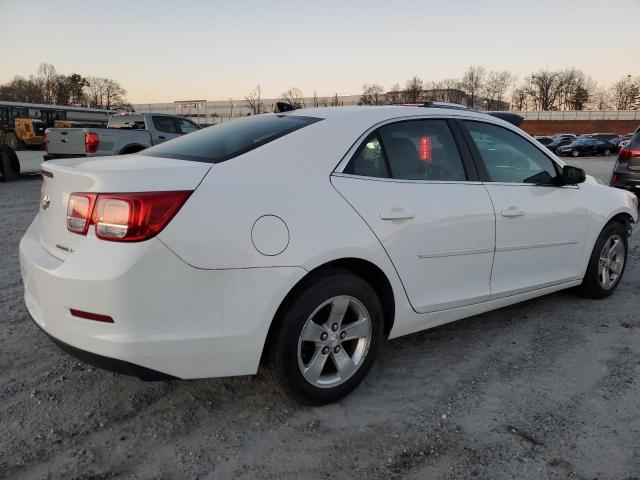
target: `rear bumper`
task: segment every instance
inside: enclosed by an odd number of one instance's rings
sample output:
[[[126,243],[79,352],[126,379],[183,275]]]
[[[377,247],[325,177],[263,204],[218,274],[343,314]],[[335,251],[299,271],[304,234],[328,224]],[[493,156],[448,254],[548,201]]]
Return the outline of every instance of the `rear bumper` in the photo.
[[[282,299],[307,271],[297,267],[254,268],[220,270],[202,270],[191,267],[178,258],[157,238],[135,244],[107,243],[89,235],[76,250],[63,260],[52,255],[40,243],[37,217],[20,242],[20,260],[27,308],[35,323],[51,337],[78,356],[109,369],[154,377],[159,373],[179,378],[200,378],[252,374],[256,373],[269,326]],[[70,308],[110,316],[115,320],[113,324],[83,319],[71,315]]]
[[[616,177],[616,181],[612,185],[613,187],[623,189],[640,195],[640,171],[617,171],[613,170]]]
[[[59,159],[70,158],[77,158],[86,157],[86,154],[50,154],[48,153],[43,156],[44,161]]]

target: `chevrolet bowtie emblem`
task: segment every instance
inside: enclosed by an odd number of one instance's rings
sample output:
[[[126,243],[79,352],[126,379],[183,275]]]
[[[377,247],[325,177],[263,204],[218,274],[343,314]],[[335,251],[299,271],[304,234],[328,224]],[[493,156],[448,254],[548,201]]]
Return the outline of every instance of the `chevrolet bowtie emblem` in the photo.
[[[50,203],[50,197],[47,195],[43,195],[40,200],[40,205],[43,210],[45,210],[49,207]]]

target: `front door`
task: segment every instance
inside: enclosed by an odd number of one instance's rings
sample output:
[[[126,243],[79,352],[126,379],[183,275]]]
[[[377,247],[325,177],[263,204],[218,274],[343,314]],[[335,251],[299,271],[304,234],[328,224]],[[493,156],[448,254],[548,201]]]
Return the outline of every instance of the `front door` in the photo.
[[[418,312],[423,313],[481,302],[490,296],[490,277],[494,252],[495,218],[490,198],[484,186],[478,181],[470,181],[468,175],[469,165],[462,159],[467,152],[460,152],[447,120],[406,120],[389,124],[373,131],[357,150],[343,172],[332,176],[332,183],[367,223],[385,248],[401,279],[413,308]]]
[[[585,246],[588,223],[588,207],[578,186],[556,186],[555,180],[560,171],[558,165],[545,153],[522,135],[497,125],[475,121],[463,121],[476,147],[484,169],[485,185],[491,197],[496,213],[496,248],[491,281],[491,291],[494,298],[578,279],[581,275],[580,262]]]

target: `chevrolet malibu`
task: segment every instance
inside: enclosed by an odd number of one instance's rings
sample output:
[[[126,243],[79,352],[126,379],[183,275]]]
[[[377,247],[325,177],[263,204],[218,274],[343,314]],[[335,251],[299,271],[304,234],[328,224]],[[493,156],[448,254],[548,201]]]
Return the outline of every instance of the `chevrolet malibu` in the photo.
[[[260,367],[287,394],[307,404],[323,404],[338,400],[354,389],[368,373],[383,341],[571,287],[587,298],[605,298],[615,290],[624,274],[631,225],[637,221],[637,200],[631,193],[601,185],[577,168],[567,166],[540,144],[512,124],[482,113],[442,107],[391,106],[312,109],[260,115],[205,129],[128,156],[99,159],[67,159],[44,163],[40,211],[19,245],[26,306],[35,323],[60,347],[90,362],[147,379],[216,377],[255,374]]]

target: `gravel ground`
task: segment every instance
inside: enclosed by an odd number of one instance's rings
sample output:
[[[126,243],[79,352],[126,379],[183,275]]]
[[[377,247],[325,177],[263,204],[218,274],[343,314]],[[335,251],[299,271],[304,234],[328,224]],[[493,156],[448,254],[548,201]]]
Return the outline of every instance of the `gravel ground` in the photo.
[[[19,239],[36,213],[40,182],[33,178],[0,185],[0,478],[286,478],[430,478],[539,479],[543,478],[616,479],[640,478],[640,234],[631,239],[629,264],[619,290],[607,300],[590,301],[562,292],[386,343],[369,377],[355,393],[339,403],[321,408],[300,407],[277,393],[259,377],[151,383],[98,370],[78,362],[55,347],[29,319],[23,303],[17,248]],[[611,161],[586,159],[573,162],[606,179]]]

